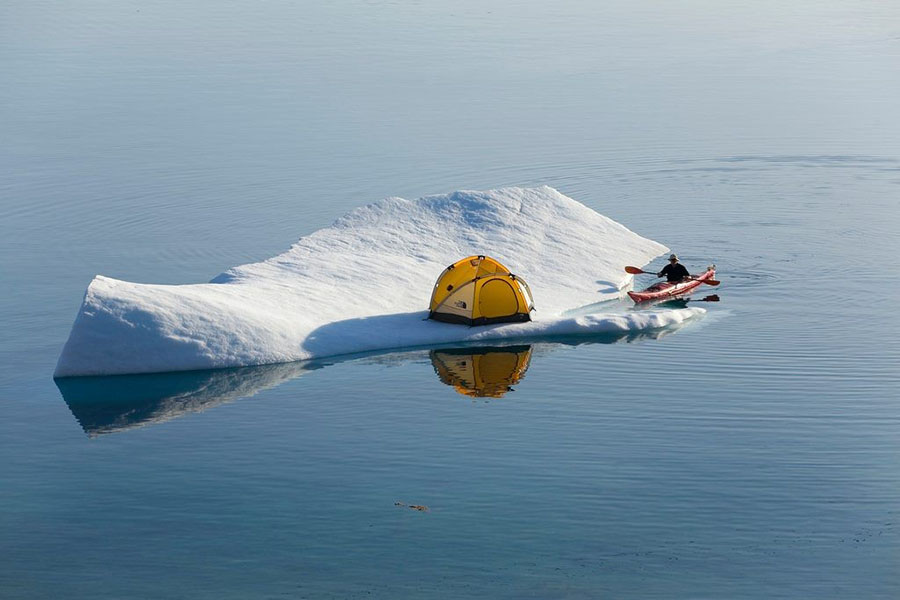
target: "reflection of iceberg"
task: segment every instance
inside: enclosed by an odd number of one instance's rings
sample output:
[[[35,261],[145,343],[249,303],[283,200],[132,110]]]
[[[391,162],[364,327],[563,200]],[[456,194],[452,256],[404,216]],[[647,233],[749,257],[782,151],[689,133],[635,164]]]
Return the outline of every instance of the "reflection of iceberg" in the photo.
[[[446,349],[430,351],[430,357],[435,371],[442,382],[455,388],[457,392],[467,396],[497,398],[501,397],[513,387],[524,375],[529,365],[533,347],[527,345],[502,347]]]
[[[360,360],[370,364],[396,365],[420,361],[428,355],[441,381],[456,388],[462,395],[499,398],[522,378],[535,352],[547,353],[562,346],[603,343],[630,342],[642,339],[656,339],[673,332],[675,328],[648,331],[598,335],[576,335],[544,337],[533,340],[534,345],[496,345],[446,349],[420,350],[354,355],[332,359],[229,369],[129,375],[60,378],[55,381],[71,411],[86,433],[91,436],[122,431],[168,420],[207,409],[223,403],[254,395],[260,391],[277,386],[310,371],[343,361]]]
[[[411,346],[514,340],[543,335],[632,331],[670,326],[703,313],[702,309],[660,311],[654,315],[627,313],[561,317],[565,311],[601,300],[617,298],[633,278],[621,271],[624,264],[644,264],[667,249],[548,187],[530,189],[510,188],[485,192],[462,192],[410,201],[394,197],[353,211],[333,224],[299,240],[289,251],[263,262],[235,267],[204,284],[180,285],[139,284],[98,276],[91,282],[57,366],[56,377],[195,370],[278,363]],[[460,256],[489,253],[529,281],[538,311],[530,323],[469,328],[423,320],[436,275]]]
[[[294,378],[315,367],[307,363],[287,363],[246,368],[135,375],[62,378],[55,381],[71,411],[86,433],[91,436],[116,432],[173,419],[190,413],[199,412],[222,403],[250,396]]]
[[[657,340],[675,333],[685,326],[683,322],[666,327],[634,331],[602,332],[598,334],[587,334],[577,333],[562,335],[556,335],[544,336],[534,339],[535,342],[543,342],[543,345],[550,346],[554,345],[573,346],[585,344],[601,344],[630,343],[645,340]]]

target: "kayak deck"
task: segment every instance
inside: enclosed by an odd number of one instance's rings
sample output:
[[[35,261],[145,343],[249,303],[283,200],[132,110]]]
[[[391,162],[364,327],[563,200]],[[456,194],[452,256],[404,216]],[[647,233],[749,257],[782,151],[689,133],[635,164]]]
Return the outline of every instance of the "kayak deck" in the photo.
[[[675,283],[663,282],[657,283],[641,291],[629,291],[627,295],[636,303],[665,298],[670,298],[686,294],[701,285],[706,279],[712,279],[715,275],[715,267],[711,266],[704,273],[693,278],[685,281]]]

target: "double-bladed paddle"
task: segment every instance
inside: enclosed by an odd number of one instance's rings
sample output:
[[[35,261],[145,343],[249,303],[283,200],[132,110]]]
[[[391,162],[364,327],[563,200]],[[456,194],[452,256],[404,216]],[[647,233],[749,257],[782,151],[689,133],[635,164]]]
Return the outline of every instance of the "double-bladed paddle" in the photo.
[[[656,275],[656,273],[650,272],[645,271],[639,268],[632,266],[626,266],[625,271],[630,274],[649,274]],[[696,278],[690,278],[691,280],[700,281],[705,284],[713,286],[718,286],[721,282],[718,280],[710,279],[700,280]]]
[[[690,302],[719,302],[720,300],[719,296],[714,294],[701,298],[679,297],[669,299],[655,305],[656,307],[671,306],[682,306]]]
[[[690,301],[695,302],[719,302],[720,299],[718,295],[714,294],[699,299],[695,298],[685,298],[684,301],[686,302]]]

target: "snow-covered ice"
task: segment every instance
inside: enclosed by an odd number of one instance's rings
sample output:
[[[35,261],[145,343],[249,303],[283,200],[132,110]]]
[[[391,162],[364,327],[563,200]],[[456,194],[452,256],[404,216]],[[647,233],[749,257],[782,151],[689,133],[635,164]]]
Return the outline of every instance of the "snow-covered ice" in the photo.
[[[330,226],[300,239],[289,251],[262,262],[232,268],[206,284],[158,285],[127,282],[97,275],[91,282],[57,366],[55,376],[143,373],[281,363],[342,354],[424,345],[632,331],[673,326],[705,312],[702,308],[564,316],[565,311],[619,297],[632,280],[623,270],[625,264],[642,265],[668,250],[665,246],[647,239],[550,187],[529,189],[509,188],[483,192],[459,192],[413,200],[389,198],[352,211]],[[492,255],[530,284],[537,309],[532,322],[470,327],[424,320],[434,281],[446,266],[467,255]]]

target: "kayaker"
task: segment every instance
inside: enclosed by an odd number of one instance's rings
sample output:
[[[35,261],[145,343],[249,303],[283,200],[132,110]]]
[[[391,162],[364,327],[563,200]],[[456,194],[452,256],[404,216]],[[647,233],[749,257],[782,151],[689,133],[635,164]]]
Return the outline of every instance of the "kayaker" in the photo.
[[[666,276],[669,283],[676,283],[691,277],[689,272],[683,265],[678,262],[679,260],[676,254],[671,254],[669,258],[669,264],[664,267],[657,275],[657,277],[661,277]]]

